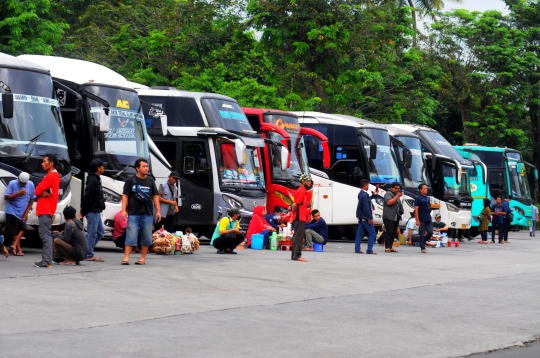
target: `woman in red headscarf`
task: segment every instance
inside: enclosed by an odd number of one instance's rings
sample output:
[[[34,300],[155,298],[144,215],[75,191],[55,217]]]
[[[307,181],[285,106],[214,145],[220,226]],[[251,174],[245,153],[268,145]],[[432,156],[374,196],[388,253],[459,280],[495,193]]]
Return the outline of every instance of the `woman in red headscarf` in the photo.
[[[263,241],[263,247],[266,247],[268,245],[270,232],[274,232],[276,230],[268,224],[264,217],[265,213],[265,206],[255,206],[253,211],[253,215],[250,222],[246,236],[247,240],[247,246],[251,248],[251,236],[254,234],[262,234],[264,238]]]

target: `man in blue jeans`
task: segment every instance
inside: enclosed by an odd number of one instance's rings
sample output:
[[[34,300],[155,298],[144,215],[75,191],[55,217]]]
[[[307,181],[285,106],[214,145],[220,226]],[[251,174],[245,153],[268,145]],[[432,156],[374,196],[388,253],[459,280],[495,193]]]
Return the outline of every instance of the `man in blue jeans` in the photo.
[[[426,232],[429,239],[433,236],[433,225],[431,215],[430,201],[427,195],[428,191],[428,188],[426,184],[421,184],[418,186],[419,194],[415,200],[415,219],[416,223],[419,228],[419,240],[418,240],[422,253],[426,253],[426,245],[425,241],[426,237]]]
[[[87,257],[87,261],[103,262],[103,260],[93,254],[96,245],[104,237],[104,230],[101,213],[105,208],[105,204],[100,176],[104,173],[105,170],[103,161],[100,159],[95,159],[90,162],[89,173],[86,182],[85,192],[82,200],[81,209],[81,217],[86,217],[87,221],[87,244],[88,248]]]
[[[122,215],[123,219],[127,219],[127,224],[125,246],[125,255],[121,265],[129,265],[129,257],[133,247],[137,246],[137,241],[139,234],[139,230],[142,231],[141,240],[141,248],[142,252],[141,257],[136,263],[136,265],[145,265],[145,261],[149,247],[152,243],[152,227],[154,219],[153,215],[154,207],[156,214],[156,222],[161,221],[160,205],[158,193],[154,180],[148,176],[149,167],[146,159],[141,158],[136,160],[135,165],[137,174],[127,179],[124,185],[122,201]]]
[[[369,181],[363,178],[360,183],[361,190],[358,196],[358,202],[356,214],[358,221],[358,228],[355,241],[355,253],[363,254],[364,253],[361,249],[361,241],[364,236],[364,232],[366,232],[368,236],[368,248],[366,252],[368,254],[377,254],[373,250],[374,242],[375,244],[376,235],[373,223],[373,218],[370,197],[367,191],[369,187]]]

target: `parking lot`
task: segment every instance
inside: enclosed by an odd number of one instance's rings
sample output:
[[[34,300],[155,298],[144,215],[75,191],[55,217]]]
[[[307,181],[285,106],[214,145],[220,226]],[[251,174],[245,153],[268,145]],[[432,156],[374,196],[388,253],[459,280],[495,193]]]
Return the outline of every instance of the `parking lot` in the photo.
[[[0,258],[0,290],[3,302],[0,329],[1,356],[6,357],[94,357],[98,356],[163,357],[169,356],[224,357],[252,356],[329,357],[457,357],[501,349],[533,340],[540,335],[540,278],[539,241],[522,232],[510,234],[511,244],[478,245],[475,240],[455,248],[430,249],[423,255],[417,247],[400,247],[398,254],[386,254],[381,246],[376,248],[378,255],[354,255],[353,243],[328,243],[324,253],[306,252],[307,263],[290,261],[290,252],[240,250],[238,255],[216,255],[213,248],[205,245],[193,255],[169,256],[149,255],[146,266],[135,266],[136,254],[129,266],[120,266],[122,255],[111,242],[100,242],[97,253],[105,262],[84,262],[78,267],[55,266],[51,269],[36,269],[30,264],[40,258],[40,250],[27,248],[25,257]],[[515,356],[516,349],[492,353],[493,357]]]

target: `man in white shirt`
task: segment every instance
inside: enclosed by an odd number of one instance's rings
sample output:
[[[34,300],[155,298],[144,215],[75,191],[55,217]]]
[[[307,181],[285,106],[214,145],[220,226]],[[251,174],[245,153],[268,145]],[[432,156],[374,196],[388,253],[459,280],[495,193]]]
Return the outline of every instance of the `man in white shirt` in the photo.
[[[419,236],[419,228],[414,217],[414,212],[411,212],[411,218],[407,221],[406,228],[406,233],[408,241],[408,246],[412,246],[414,242],[418,242]],[[429,246],[433,246],[436,244],[432,244],[429,240],[430,239],[426,239],[426,245]]]

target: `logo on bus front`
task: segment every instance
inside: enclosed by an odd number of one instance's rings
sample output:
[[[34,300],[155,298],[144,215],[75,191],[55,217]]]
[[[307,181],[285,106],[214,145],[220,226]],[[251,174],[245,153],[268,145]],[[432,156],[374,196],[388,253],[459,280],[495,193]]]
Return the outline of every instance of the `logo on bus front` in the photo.
[[[192,204],[191,207],[192,210],[201,210],[202,208],[202,206],[201,205],[196,203],[197,204]]]
[[[283,121],[283,119],[282,118],[278,118],[275,123],[275,124],[289,133],[293,133],[295,134],[299,133],[300,129],[300,125],[296,123],[290,123]]]

